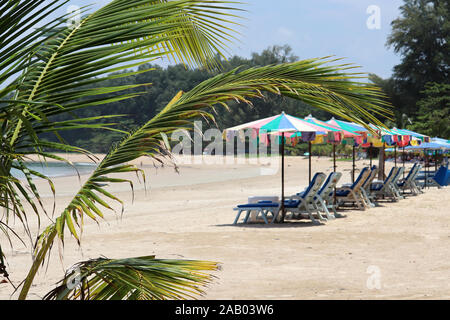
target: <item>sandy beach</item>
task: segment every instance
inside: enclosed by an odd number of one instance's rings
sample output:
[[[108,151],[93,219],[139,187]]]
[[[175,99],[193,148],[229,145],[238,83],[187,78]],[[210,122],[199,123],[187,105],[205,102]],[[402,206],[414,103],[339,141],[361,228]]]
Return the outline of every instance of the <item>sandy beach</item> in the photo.
[[[221,270],[215,273],[217,279],[206,289],[205,299],[450,299],[450,211],[448,206],[450,195],[449,188],[429,188],[422,195],[412,196],[395,203],[384,201],[378,207],[364,211],[346,210],[340,212],[344,217],[317,225],[305,220],[279,225],[247,224],[232,225],[236,212],[231,209],[238,204],[246,203],[249,196],[280,195],[280,174],[262,175],[259,164],[232,164],[222,165],[180,164],[179,173],[169,166],[156,168],[149,159],[140,159],[135,163],[145,171],[147,184],[146,188],[134,176],[128,177],[135,182],[134,202],[128,184],[110,187],[125,203],[125,210],[121,218],[119,205],[116,212],[106,212],[106,220],[97,225],[94,221],[86,221],[80,249],[69,235],[64,248],[64,261],[60,263],[57,245],[52,252],[52,260],[47,270],[42,268],[29,295],[30,300],[42,298],[62,276],[66,268],[79,261],[102,256],[113,258],[154,255],[158,258],[207,260],[221,262]],[[23,280],[31,264],[30,243],[25,246],[14,239],[14,249],[5,247],[10,278],[16,284]],[[308,181],[308,160],[302,157],[286,157],[286,195],[294,194],[304,189]],[[77,177],[62,177],[54,179],[57,192],[55,216],[68,203],[86,177],[82,176],[80,181]],[[332,171],[332,159],[314,157],[312,171],[328,173]],[[53,197],[47,184],[42,180],[37,182],[50,213],[53,203]],[[339,184],[350,182],[351,162],[338,161],[338,170],[344,174]],[[0,284],[0,299],[17,298],[9,284]],[[375,288],[370,285],[375,270],[381,287]],[[356,166],[360,169],[369,164],[369,160],[358,160]],[[71,161],[87,161],[80,156],[72,156]],[[50,223],[45,216],[40,223],[43,228]],[[38,231],[30,213],[32,232]],[[387,162],[386,173],[394,163]]]

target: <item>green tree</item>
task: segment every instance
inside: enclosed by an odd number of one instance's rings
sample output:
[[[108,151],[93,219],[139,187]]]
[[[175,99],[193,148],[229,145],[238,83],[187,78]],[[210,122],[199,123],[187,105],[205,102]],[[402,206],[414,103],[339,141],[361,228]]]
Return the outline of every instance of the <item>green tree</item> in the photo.
[[[417,119],[408,127],[412,129],[432,137],[438,137],[450,139],[450,84],[428,83],[422,93],[425,97],[419,101],[418,100],[417,106],[419,110],[417,115]]]
[[[429,82],[446,83],[450,75],[450,2],[443,0],[405,0],[400,9],[402,16],[392,22],[392,32],[388,38],[387,44],[403,57],[400,64],[394,67],[394,79],[396,83],[393,87],[402,98],[403,107],[401,113],[410,107],[409,114],[413,114],[416,103],[421,97],[420,92],[425,89],[425,84]]]

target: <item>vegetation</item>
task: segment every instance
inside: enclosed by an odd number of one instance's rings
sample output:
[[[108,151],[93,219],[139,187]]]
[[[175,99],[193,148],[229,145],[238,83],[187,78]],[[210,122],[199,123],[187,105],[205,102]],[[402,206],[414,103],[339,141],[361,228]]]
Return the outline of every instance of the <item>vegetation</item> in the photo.
[[[445,0],[404,0],[404,4],[400,7],[402,16],[392,22],[392,32],[387,41],[387,45],[393,49],[403,57],[401,63],[395,67],[393,77],[388,79],[381,79],[375,75],[371,75],[372,82],[382,87],[395,107],[395,123],[398,127],[416,130],[422,130],[424,134],[450,139],[450,131],[442,129],[444,125],[449,123],[450,119],[448,102],[449,96],[448,88],[450,73],[450,3]],[[435,117],[442,117],[439,126],[435,126]]]
[[[26,299],[38,270],[48,261],[50,252],[56,242],[63,246],[67,232],[81,244],[81,231],[86,220],[90,219],[99,223],[114,202],[122,204],[121,200],[106,190],[107,186],[117,183],[127,183],[133,186],[131,181],[117,177],[117,173],[135,173],[145,178],[141,169],[127,163],[145,155],[159,161],[170,160],[170,133],[179,129],[192,129],[192,120],[201,118],[214,121],[213,110],[243,108],[239,104],[251,104],[252,99],[264,99],[270,94],[295,99],[334,115],[362,124],[369,122],[382,125],[378,118],[391,115],[385,97],[377,87],[360,81],[365,75],[353,72],[353,66],[340,64],[336,60],[318,59],[291,61],[260,67],[246,66],[213,75],[187,91],[179,91],[169,99],[160,101],[161,105],[141,105],[149,112],[139,114],[144,120],[131,130],[113,126],[114,114],[104,115],[96,113],[97,106],[133,99],[139,99],[148,83],[112,85],[113,80],[135,77],[149,71],[146,62],[163,57],[169,57],[188,66],[217,70],[225,43],[233,37],[228,20],[235,20],[236,3],[226,1],[194,0],[167,1],[163,0],[114,0],[97,11],[85,14],[78,25],[64,26],[61,16],[42,27],[40,23],[60,6],[65,5],[65,1],[0,1],[2,17],[0,29],[0,80],[3,85],[0,90],[0,124],[1,136],[0,171],[0,205],[4,210],[0,223],[3,234],[0,250],[0,271],[7,276],[2,240],[18,235],[11,221],[17,218],[33,243],[33,263],[25,280],[21,283],[19,299]],[[124,259],[97,259],[79,263],[66,274],[58,287],[45,297],[51,299],[156,299],[192,297],[202,292],[201,287],[212,279],[209,272],[217,269],[217,263],[197,261],[175,261],[157,260],[152,256]],[[28,169],[25,162],[31,155],[68,162],[52,151],[82,152],[97,161],[87,150],[71,145],[64,140],[64,131],[98,129],[113,131],[122,136],[110,148],[95,170],[62,212],[47,212],[33,180],[33,175],[46,179],[54,191],[52,180]],[[32,232],[28,223],[28,217],[34,211],[40,222],[37,236]],[[21,171],[27,179],[18,180],[10,173],[13,168]],[[79,281],[69,286],[76,269],[80,269]],[[44,219],[51,222],[41,231],[40,226]],[[91,110],[93,114],[77,115],[82,110]],[[137,71],[124,71],[139,66]]]
[[[139,69],[152,69],[153,71],[130,76],[126,78],[112,79],[100,84],[91,85],[92,88],[104,85],[113,86],[141,84],[152,83],[152,85],[141,88],[130,89],[126,92],[132,93],[144,90],[144,93],[133,99],[113,102],[105,104],[94,109],[90,108],[78,110],[75,114],[82,118],[102,115],[121,114],[119,126],[115,127],[126,131],[134,129],[142,125],[146,119],[155,115],[161,110],[161,106],[166,105],[179,90],[186,92],[203,81],[219,73],[196,68],[190,69],[181,64],[169,66],[165,69],[156,64],[145,64]],[[330,113],[313,107],[299,100],[288,98],[272,93],[267,93],[264,99],[250,99],[252,105],[233,102],[229,104],[230,111],[223,109],[216,109],[215,123],[204,122],[203,128],[214,126],[223,129],[239,124],[271,116],[282,111],[300,116],[306,116],[310,114],[323,119],[332,117]],[[242,70],[253,67],[258,67],[295,61],[299,58],[293,55],[290,46],[272,46],[259,53],[254,53],[250,59],[235,56],[227,60],[217,58],[223,67],[223,72],[228,72],[238,67]],[[96,129],[62,132],[61,136],[69,143],[93,152],[107,152],[112,143],[121,137],[121,133]],[[60,121],[68,119],[67,113],[54,118]],[[102,121],[107,124],[108,119]],[[156,106],[154,109],[148,106]]]

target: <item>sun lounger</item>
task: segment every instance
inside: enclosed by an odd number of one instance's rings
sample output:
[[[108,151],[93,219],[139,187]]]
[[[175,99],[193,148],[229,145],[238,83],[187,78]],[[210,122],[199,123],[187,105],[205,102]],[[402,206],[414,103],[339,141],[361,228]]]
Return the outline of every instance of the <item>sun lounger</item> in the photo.
[[[441,188],[448,185],[448,181],[450,176],[450,172],[449,171],[445,166],[441,166],[436,172],[435,174],[427,179],[427,186],[437,186],[435,187]]]
[[[397,182],[397,186],[403,191],[403,194],[406,194],[405,190],[409,190],[411,195],[416,195],[420,193],[421,191],[415,182],[415,179],[418,174],[421,167],[421,165],[417,163],[415,163],[409,172],[405,179],[402,179]]]
[[[374,197],[371,193],[371,192],[370,188],[372,183],[376,177],[378,170],[377,166],[373,165],[375,166],[372,166],[370,174],[362,185],[361,192],[365,201],[370,207],[374,207],[376,206],[374,202]]]
[[[399,172],[399,168],[397,167],[393,167],[388,175],[384,181],[377,181],[372,183],[371,186],[371,193],[375,195],[377,199],[378,198],[382,198],[389,197],[395,201],[399,200],[397,198],[395,189],[393,189],[392,181],[397,177],[397,173]]]
[[[316,197],[314,198],[316,207],[325,213],[328,219],[335,219],[337,214],[335,205],[334,200],[334,193],[336,186],[338,182],[342,176],[342,173],[338,172],[332,172],[328,177],[324,184],[323,184]],[[331,209],[333,213],[329,213]]]
[[[316,204],[318,192],[323,184],[326,177],[324,173],[319,172],[315,174],[310,184],[305,191],[302,192],[290,197],[285,203],[286,212],[291,213],[291,217],[295,218],[301,216],[307,215],[313,222],[316,222],[314,215],[315,213],[321,221],[327,221],[327,219],[322,216]]]
[[[345,186],[341,187],[336,190],[336,197],[338,201],[338,206],[347,202],[351,202],[355,203],[357,207],[361,210],[365,210],[367,204],[364,199],[361,189],[363,184],[369,176],[371,172],[370,172],[369,168],[365,167],[360,173],[358,177],[354,183],[349,186]]]
[[[287,198],[284,203],[285,211],[289,212],[293,215],[307,214],[310,219],[314,222],[316,221],[312,214],[317,213],[321,221],[327,221],[327,219],[321,216],[314,204],[314,198],[317,194],[325,179],[325,175],[322,173],[316,173],[307,189],[303,192],[291,197]],[[256,211],[257,216],[261,215],[265,223],[269,224],[269,219],[268,215],[271,214],[272,223],[277,220],[281,208],[280,203],[268,201],[258,201],[260,202],[250,204],[238,205],[234,210],[238,212],[234,221],[234,225],[238,222],[242,212],[247,212],[243,222],[247,223],[252,211]]]
[[[260,202],[250,204],[240,205],[233,209],[238,212],[234,221],[236,225],[243,211],[246,213],[243,223],[247,223],[249,218],[252,211],[256,211],[257,216],[261,215],[265,223],[268,224],[268,214],[270,213],[272,216],[272,222],[274,222],[278,215],[280,208],[279,203],[268,201],[258,201]]]

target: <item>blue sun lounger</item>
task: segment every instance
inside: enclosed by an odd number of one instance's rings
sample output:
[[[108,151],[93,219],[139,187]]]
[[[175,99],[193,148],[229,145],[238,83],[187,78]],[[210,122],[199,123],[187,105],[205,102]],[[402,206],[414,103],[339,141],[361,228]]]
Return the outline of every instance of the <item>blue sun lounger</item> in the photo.
[[[407,178],[402,179],[397,182],[397,186],[403,191],[403,194],[406,194],[405,190],[409,190],[411,195],[416,195],[422,192],[415,182],[415,178],[416,178],[421,168],[421,164],[415,163],[411,169],[406,177]]]
[[[435,186],[439,188],[441,188],[448,185],[450,177],[450,172],[445,166],[441,166],[436,172],[434,176],[428,177],[427,184],[427,186]]]
[[[276,219],[280,209],[279,203],[268,201],[259,201],[259,202],[251,204],[238,205],[238,206],[232,210],[238,211],[238,212],[234,221],[234,224],[237,224],[242,212],[246,212],[246,215],[244,219],[243,223],[247,223],[249,218],[252,211],[257,211],[257,217],[260,213],[265,223],[268,224],[268,218],[267,216],[270,212],[272,216],[272,224]]]
[[[323,184],[326,177],[327,176],[323,173],[320,172],[315,174],[309,185],[306,190],[302,192],[290,197],[285,203],[285,207],[287,212],[291,213],[291,218],[295,218],[302,217],[306,215],[314,222],[316,222],[314,215],[315,213],[321,221],[327,221],[327,219],[322,216],[318,207],[316,203],[320,197],[319,194],[321,187]]]
[[[337,214],[336,209],[334,202],[334,190],[338,182],[342,176],[342,173],[338,172],[333,172],[329,174],[327,179],[317,194],[314,198],[315,204],[319,211],[323,211],[326,215],[328,219],[335,219]],[[334,212],[330,214],[330,208]]]
[[[373,165],[371,169],[370,174],[362,185],[361,192],[364,199],[367,204],[371,207],[375,207],[374,198],[375,198],[371,193],[371,192],[370,188],[372,183],[376,177],[377,173],[378,173],[378,169],[376,165]]]
[[[338,206],[342,204],[347,202],[351,202],[355,203],[357,207],[361,210],[365,210],[366,206],[365,200],[362,191],[362,186],[370,174],[369,168],[365,167],[360,173],[358,177],[353,184],[349,185],[345,185],[337,189],[336,193],[336,197],[338,201]]]
[[[392,182],[393,182],[399,172],[399,168],[397,167],[393,167],[388,175],[384,181],[375,182],[371,184],[371,188],[370,189],[373,194],[378,198],[383,197],[389,197],[393,199],[395,201],[397,201],[397,198],[395,190],[393,188]]]
[[[315,175],[307,189],[302,193],[288,198],[284,203],[285,210],[288,212],[295,213],[307,212],[312,221],[315,221],[311,207],[314,197],[325,179],[325,176],[322,172]],[[256,210],[257,216],[261,215],[265,223],[268,224],[268,214],[272,214],[272,219],[271,223],[274,223],[277,219],[281,208],[280,203],[268,201],[261,201],[257,203],[239,205],[232,210],[238,211],[233,224],[237,224],[242,213],[243,212],[247,212],[243,222],[247,223],[251,212]],[[327,220],[323,218],[322,220]]]

